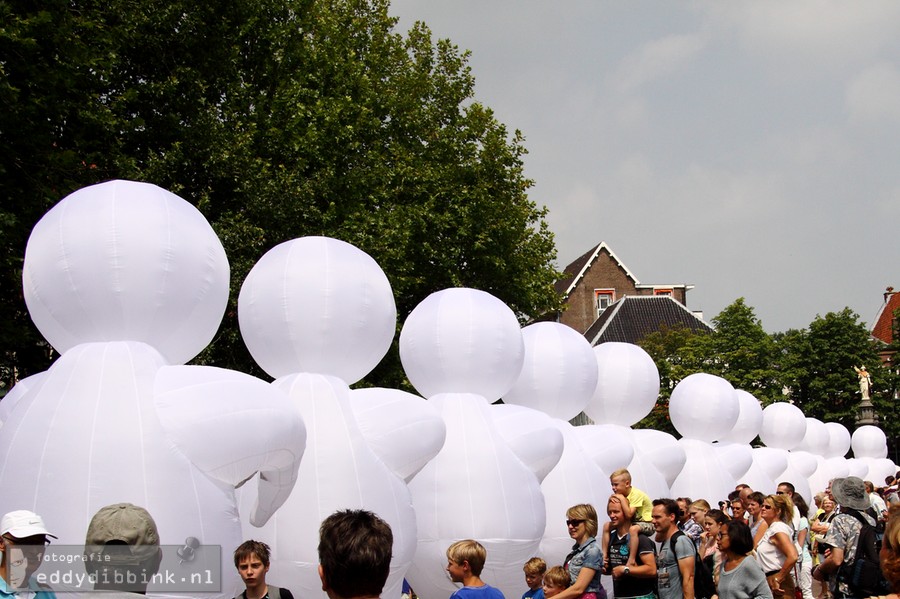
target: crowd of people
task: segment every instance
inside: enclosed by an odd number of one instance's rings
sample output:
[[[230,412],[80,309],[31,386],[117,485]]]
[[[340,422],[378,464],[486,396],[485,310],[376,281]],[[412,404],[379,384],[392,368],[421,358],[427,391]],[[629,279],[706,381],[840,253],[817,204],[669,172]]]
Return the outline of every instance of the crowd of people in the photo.
[[[561,564],[550,567],[538,556],[524,564],[526,590],[521,599],[607,599],[602,575],[610,576],[616,599],[900,599],[900,500],[891,477],[882,490],[856,477],[835,478],[824,491],[815,495],[813,510],[788,480],[780,483],[775,494],[766,495],[741,484],[714,510],[706,500],[651,498],[633,486],[629,472],[622,468],[611,475],[612,492],[605,507],[609,521],[600,529],[597,511],[591,504],[576,504],[566,511],[566,526],[574,545]],[[393,539],[389,524],[365,510],[342,510],[326,518],[320,529],[319,558],[322,589],[331,599],[374,599],[380,597],[389,573]],[[105,559],[85,563],[97,590],[109,599],[142,596],[162,557],[155,521],[145,509],[127,502],[103,507],[90,521],[85,541],[86,551],[101,551]],[[32,577],[52,536],[37,513],[20,510],[5,514],[0,522],[0,598],[19,596],[53,599],[54,591]],[[468,538],[451,544],[446,552],[448,577],[461,586],[450,599],[503,599],[503,593],[480,578],[488,555],[480,542]],[[249,540],[234,550],[234,564],[246,588],[239,599],[293,599],[291,591],[267,584],[271,550],[265,543]],[[138,583],[121,584],[124,578]]]

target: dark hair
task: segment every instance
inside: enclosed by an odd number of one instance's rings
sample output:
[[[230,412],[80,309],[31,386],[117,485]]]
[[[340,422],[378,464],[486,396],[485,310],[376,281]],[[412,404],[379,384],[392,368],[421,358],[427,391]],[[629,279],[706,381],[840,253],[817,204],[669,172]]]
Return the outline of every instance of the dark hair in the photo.
[[[716,509],[712,509],[707,512],[705,516],[714,520],[717,524],[722,525],[726,523],[732,519],[725,513],[721,510]]]
[[[809,519],[810,509],[804,498],[798,493],[794,493],[792,500],[793,504],[797,507],[802,518],[803,517]]]
[[[739,501],[740,499],[740,490],[736,490],[731,492],[728,494],[728,501],[730,502]]]
[[[729,539],[729,550],[735,554],[745,556],[753,550],[753,537],[749,527],[746,523],[736,520],[730,520],[725,525],[725,532]]]
[[[659,498],[653,500],[652,503],[653,506],[663,506],[665,510],[668,515],[675,515],[677,518],[681,510],[676,501],[670,498]]]
[[[321,523],[318,555],[324,578],[324,582],[338,597],[379,596],[388,577],[392,554],[393,536],[390,526],[372,512],[363,510],[342,510],[331,515]]]
[[[793,484],[789,482],[785,481],[781,482],[776,486],[783,486],[787,487],[791,494],[795,493],[795,488]]]
[[[253,540],[249,540],[242,543],[234,552],[234,561],[235,567],[239,567],[240,563],[254,554],[258,557],[264,566],[270,566],[270,547],[265,543]]]
[[[758,491],[751,493],[747,498],[748,502],[753,501],[757,503],[758,505],[762,506],[763,502],[765,501],[766,495]]]

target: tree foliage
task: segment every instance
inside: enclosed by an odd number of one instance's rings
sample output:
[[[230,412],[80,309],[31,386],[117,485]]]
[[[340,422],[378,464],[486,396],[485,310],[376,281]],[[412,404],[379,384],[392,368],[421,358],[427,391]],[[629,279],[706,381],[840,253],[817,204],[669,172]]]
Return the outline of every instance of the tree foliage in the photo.
[[[429,293],[451,286],[473,286],[495,294],[523,318],[557,309],[560,301],[553,289],[555,248],[541,210],[526,195],[533,183],[523,175],[524,139],[518,131],[511,133],[474,96],[474,82],[464,54],[447,40],[434,40],[425,24],[417,24],[405,35],[395,32],[387,0],[246,0],[200,3],[154,0],[138,3],[115,0],[104,3],[53,0],[38,5],[20,0],[0,1],[0,152],[0,191],[4,199],[0,221],[5,246],[3,275],[9,293],[0,305],[7,358],[25,373],[47,368],[47,358],[29,354],[40,347],[21,298],[21,261],[28,230],[52,204],[78,187],[117,177],[149,181],[170,190],[198,206],[220,235],[232,265],[232,296],[220,334],[197,361],[258,373],[241,341],[237,327],[236,298],[241,281],[258,258],[277,243],[304,235],[327,235],[346,240],[371,254],[386,272],[396,295],[400,321]],[[402,379],[396,348],[368,381],[396,386]]]

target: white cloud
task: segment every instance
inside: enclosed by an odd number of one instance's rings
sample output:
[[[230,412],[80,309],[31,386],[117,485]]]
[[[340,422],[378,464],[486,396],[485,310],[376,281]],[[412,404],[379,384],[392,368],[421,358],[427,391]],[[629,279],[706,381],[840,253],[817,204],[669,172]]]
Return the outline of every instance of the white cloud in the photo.
[[[683,34],[669,36],[649,42],[623,60],[613,77],[613,85],[619,92],[630,92],[644,84],[657,78],[671,73],[692,59],[704,46],[704,42],[700,36],[693,34]]]
[[[851,122],[874,122],[879,123],[885,121],[900,123],[900,73],[891,63],[881,62],[865,69],[848,85],[845,96]]]

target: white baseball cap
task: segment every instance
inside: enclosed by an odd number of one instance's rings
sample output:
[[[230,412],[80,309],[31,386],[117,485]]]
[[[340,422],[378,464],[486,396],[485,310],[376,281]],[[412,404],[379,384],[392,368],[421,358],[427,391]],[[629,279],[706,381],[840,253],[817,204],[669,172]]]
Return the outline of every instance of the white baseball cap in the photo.
[[[43,535],[58,538],[46,529],[43,519],[38,515],[33,512],[26,510],[17,510],[5,514],[0,521],[0,535],[8,534],[18,539],[24,538],[36,535]]]

